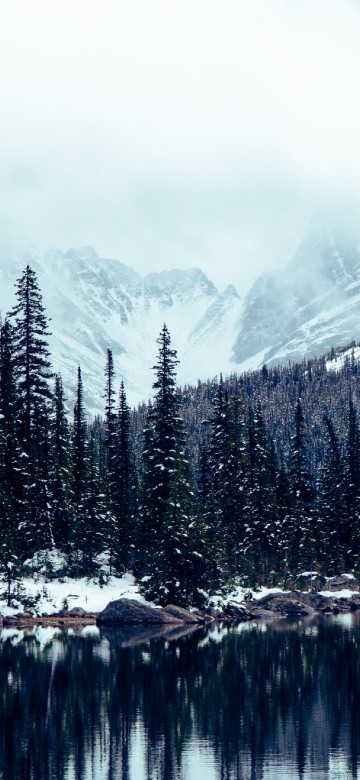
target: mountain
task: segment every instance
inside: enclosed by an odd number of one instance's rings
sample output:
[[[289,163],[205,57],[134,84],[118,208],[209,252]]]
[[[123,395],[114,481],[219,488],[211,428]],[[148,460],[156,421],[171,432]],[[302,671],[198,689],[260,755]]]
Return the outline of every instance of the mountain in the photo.
[[[239,330],[233,346],[232,357],[238,368],[242,368],[246,361],[254,367],[265,361],[268,365],[282,364],[289,361],[300,361],[305,357],[314,357],[330,350],[332,346],[343,345],[360,338],[360,243],[355,233],[349,230],[331,230],[325,225],[316,225],[312,227],[289,264],[281,271],[264,274],[257,279],[245,299],[239,325]]]
[[[42,253],[30,249],[15,256],[2,251],[0,257],[0,306],[3,316],[14,303],[14,283],[27,263],[36,271],[46,310],[51,319],[50,326],[52,335],[49,341],[55,371],[62,374],[71,410],[74,402],[77,365],[81,365],[87,409],[90,415],[103,412],[104,372],[107,347],[112,349],[117,380],[124,379],[128,398],[132,405],[151,398],[154,374],[152,370],[157,354],[157,340],[164,321],[168,327],[180,360],[178,378],[180,384],[195,383],[201,378],[205,380],[221,372],[228,373],[234,368],[230,358],[231,346],[235,340],[241,308],[241,300],[231,285],[221,294],[200,269],[176,270],[149,274],[143,277],[126,265],[116,260],[98,257],[94,249],[87,247],[79,249],[71,249],[65,253],[53,250]]]
[[[126,265],[114,259],[100,258],[92,248],[70,249],[65,253],[54,250],[39,253],[33,247],[12,252],[0,247],[0,309],[3,315],[14,304],[14,283],[28,262],[37,273],[52,332],[50,341],[54,370],[61,373],[67,391],[69,410],[73,408],[77,366],[81,364],[88,415],[103,413],[104,371],[107,347],[112,348],[117,380],[124,379],[129,402],[134,405],[152,397],[153,368],[157,353],[156,340],[165,321],[179,356],[178,384],[196,383],[216,375],[255,369],[264,364],[273,365],[315,356],[360,338],[360,244],[357,231],[330,228],[325,224],[314,224],[292,259],[284,269],[259,276],[242,302],[232,284],[221,293],[200,269],[166,271],[142,276]]]

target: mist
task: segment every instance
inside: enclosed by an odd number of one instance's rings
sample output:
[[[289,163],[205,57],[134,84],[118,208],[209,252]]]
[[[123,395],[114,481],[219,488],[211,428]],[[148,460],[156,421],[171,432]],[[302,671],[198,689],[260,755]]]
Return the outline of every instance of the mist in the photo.
[[[357,95],[360,66],[360,6],[355,0],[223,0],[177,0],[85,2],[50,4],[45,0],[14,0],[0,9],[0,96],[2,112],[0,131],[0,225],[17,240],[27,238],[40,248],[93,245],[100,255],[117,258],[142,272],[167,268],[200,266],[220,288],[233,281],[243,295],[258,274],[285,264],[292,256],[314,214],[330,206],[333,215],[358,198],[360,117]]]

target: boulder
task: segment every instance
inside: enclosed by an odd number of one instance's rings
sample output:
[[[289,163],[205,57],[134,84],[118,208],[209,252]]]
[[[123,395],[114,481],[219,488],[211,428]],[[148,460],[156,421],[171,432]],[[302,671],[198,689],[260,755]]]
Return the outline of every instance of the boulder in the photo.
[[[302,599],[302,594],[288,593],[273,593],[265,596],[257,601],[257,609],[261,609],[269,610],[273,613],[293,617],[310,615],[314,613],[314,607]]]
[[[97,620],[97,624],[129,625],[178,624],[185,621],[171,614],[164,609],[158,609],[144,605],[134,600],[126,599],[118,599],[110,602],[98,616]]]
[[[356,591],[360,590],[359,583],[357,580],[345,575],[338,575],[333,577],[326,579],[326,586],[322,589],[333,592],[345,590]]]
[[[316,572],[306,572],[298,575],[297,578],[299,585],[304,585],[308,588],[312,588],[314,590],[320,590],[325,587],[326,581],[326,577]]]
[[[198,613],[193,613],[181,607],[170,604],[166,606],[163,610],[165,613],[177,619],[182,622],[194,624],[204,622],[204,618],[203,620]]]
[[[74,607],[66,612],[69,617],[85,617],[87,614],[85,610],[83,608],[79,607]]]
[[[230,601],[224,606],[221,617],[226,622],[246,622],[252,618],[252,609],[244,604],[232,601]]]

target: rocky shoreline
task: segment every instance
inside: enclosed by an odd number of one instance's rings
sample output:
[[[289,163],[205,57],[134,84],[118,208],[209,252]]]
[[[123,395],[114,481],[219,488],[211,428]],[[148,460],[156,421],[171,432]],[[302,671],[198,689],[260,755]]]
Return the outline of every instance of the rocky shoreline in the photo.
[[[64,629],[68,626],[96,624],[101,627],[132,626],[137,627],[148,626],[159,632],[183,626],[196,627],[217,622],[232,624],[254,621],[269,621],[281,618],[297,618],[319,615],[336,615],[342,613],[353,613],[360,610],[360,583],[348,575],[330,578],[312,574],[305,586],[310,586],[308,590],[282,591],[275,589],[262,597],[256,597],[250,592],[243,601],[229,599],[220,607],[210,607],[201,611],[190,611],[174,605],[169,605],[163,608],[155,608],[128,598],[113,600],[99,613],[86,611],[78,607],[68,610],[62,610],[51,615],[33,615],[26,613],[2,618],[0,615],[0,627],[29,628],[34,625],[52,626]]]

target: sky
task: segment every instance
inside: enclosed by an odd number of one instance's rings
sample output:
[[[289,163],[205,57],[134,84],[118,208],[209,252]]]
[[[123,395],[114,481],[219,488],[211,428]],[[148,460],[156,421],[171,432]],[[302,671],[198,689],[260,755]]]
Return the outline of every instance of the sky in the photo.
[[[30,240],[40,249],[92,245],[101,256],[117,258],[143,273],[170,268],[201,267],[221,289],[232,281],[243,295],[259,273],[284,265],[291,258],[315,213],[331,204],[358,198],[360,175],[360,104],[358,83],[360,71],[360,0],[70,0],[0,0],[0,232],[3,239]]]

